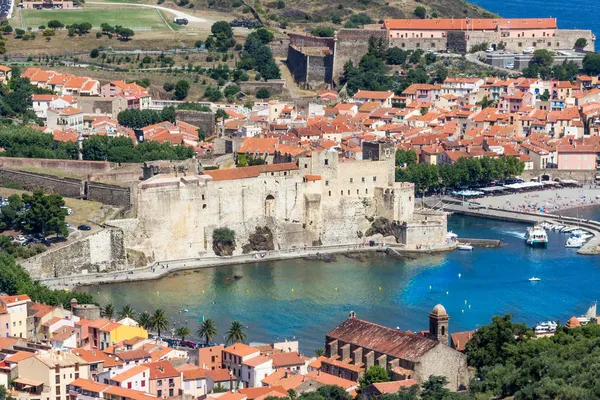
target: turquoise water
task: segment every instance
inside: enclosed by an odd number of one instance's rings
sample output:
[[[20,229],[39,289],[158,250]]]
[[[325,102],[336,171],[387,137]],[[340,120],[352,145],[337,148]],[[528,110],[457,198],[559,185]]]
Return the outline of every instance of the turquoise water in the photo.
[[[552,0],[505,0],[501,1],[493,0],[469,0],[469,1],[501,16],[505,18],[541,18],[552,17],[557,18],[559,28],[566,29],[591,29],[597,37],[600,37],[600,19],[597,18],[599,8],[597,0],[572,0],[568,1]],[[597,40],[596,49],[598,49],[600,45]]]
[[[558,319],[564,322],[571,316],[583,314],[589,305],[600,297],[597,284],[600,278],[600,256],[577,256],[575,250],[564,248],[564,234],[549,232],[549,246],[545,249],[527,247],[524,243],[523,235],[526,225],[466,217],[452,216],[448,228],[465,237],[502,239],[508,245],[490,249],[476,248],[472,253],[456,251],[448,254],[419,257],[413,260],[400,260],[378,254],[364,263],[341,256],[333,263],[310,262],[299,260],[205,269],[155,281],[122,283],[88,288],[102,303],[110,301],[118,308],[128,301],[138,311],[150,311],[159,307],[165,309],[176,323],[187,323],[193,332],[202,316],[216,319],[222,335],[231,320],[238,319],[248,326],[249,340],[265,342],[297,338],[303,351],[308,352],[323,345],[325,333],[332,329],[353,310],[362,318],[386,325],[412,331],[427,329],[427,315],[436,303],[443,303],[450,316],[450,332],[469,330],[489,322],[493,315],[513,313],[517,320],[533,324],[541,320]],[[527,281],[533,275],[543,280],[536,283]],[[242,279],[234,280],[232,275],[242,275]],[[178,313],[185,308],[190,313]]]

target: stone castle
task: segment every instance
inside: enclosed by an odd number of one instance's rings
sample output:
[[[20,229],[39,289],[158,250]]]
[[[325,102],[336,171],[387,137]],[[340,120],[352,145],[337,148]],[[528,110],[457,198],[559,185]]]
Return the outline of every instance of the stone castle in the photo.
[[[213,255],[212,233],[216,228],[226,227],[235,231],[236,243],[234,254],[256,250],[275,249],[286,250],[294,247],[362,244],[374,239],[403,244],[412,248],[417,244],[443,244],[446,239],[446,214],[427,211],[417,212],[414,208],[414,184],[394,182],[394,148],[384,143],[371,143],[372,149],[367,150],[372,159],[359,161],[344,161],[339,159],[337,152],[313,151],[310,157],[302,157],[297,162],[208,171],[199,174],[192,172],[172,174],[158,174],[138,184],[134,191],[133,218],[113,220],[110,225],[122,231],[125,249],[144,253],[148,260],[160,261]],[[265,248],[252,247],[252,238],[258,232],[267,232],[271,243]]]

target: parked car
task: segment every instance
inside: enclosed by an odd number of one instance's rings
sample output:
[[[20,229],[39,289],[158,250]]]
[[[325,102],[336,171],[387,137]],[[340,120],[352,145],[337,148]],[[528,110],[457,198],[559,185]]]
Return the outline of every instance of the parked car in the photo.
[[[527,54],[531,54],[535,52],[536,48],[532,46],[529,47],[527,47],[524,51],[523,49],[523,53]]]
[[[82,224],[84,225],[79,225],[77,229],[83,231],[87,231],[91,230],[91,227],[88,225],[86,225]]]

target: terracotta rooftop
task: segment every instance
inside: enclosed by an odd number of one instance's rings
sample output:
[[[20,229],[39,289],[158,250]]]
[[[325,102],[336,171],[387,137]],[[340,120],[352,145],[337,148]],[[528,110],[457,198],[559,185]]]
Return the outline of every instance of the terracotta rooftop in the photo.
[[[278,164],[272,164],[226,169],[203,171],[204,174],[212,177],[214,181],[229,180],[251,178],[257,177],[262,173],[297,170],[298,166],[294,163],[282,163]]]
[[[420,336],[406,333],[397,329],[394,329],[356,318],[349,318],[343,322],[336,328],[327,334],[327,340],[337,339],[347,343],[351,343],[376,352],[407,360],[415,360],[422,356],[435,347],[439,342]]]

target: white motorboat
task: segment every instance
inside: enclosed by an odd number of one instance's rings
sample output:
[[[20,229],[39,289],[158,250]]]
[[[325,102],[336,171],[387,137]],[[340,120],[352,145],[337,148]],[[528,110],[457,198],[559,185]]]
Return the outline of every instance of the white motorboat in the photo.
[[[536,226],[528,228],[526,235],[526,241],[528,245],[535,246],[545,246],[548,241],[548,237],[546,232],[541,225],[536,225]]]
[[[582,238],[578,237],[571,237],[566,241],[565,246],[565,247],[570,248],[578,248],[582,247],[586,240]]]
[[[577,229],[570,232],[574,235],[580,235],[588,233],[588,232],[581,229]]]
[[[473,246],[471,244],[467,243],[468,244],[464,244],[458,245],[458,249],[460,250],[467,251],[471,251],[473,250]]]
[[[571,226],[570,227],[566,227],[561,230],[562,233],[569,233],[577,229],[577,227]]]
[[[541,281],[541,279],[537,277],[532,277],[528,279],[530,280],[528,281],[534,282]]]

